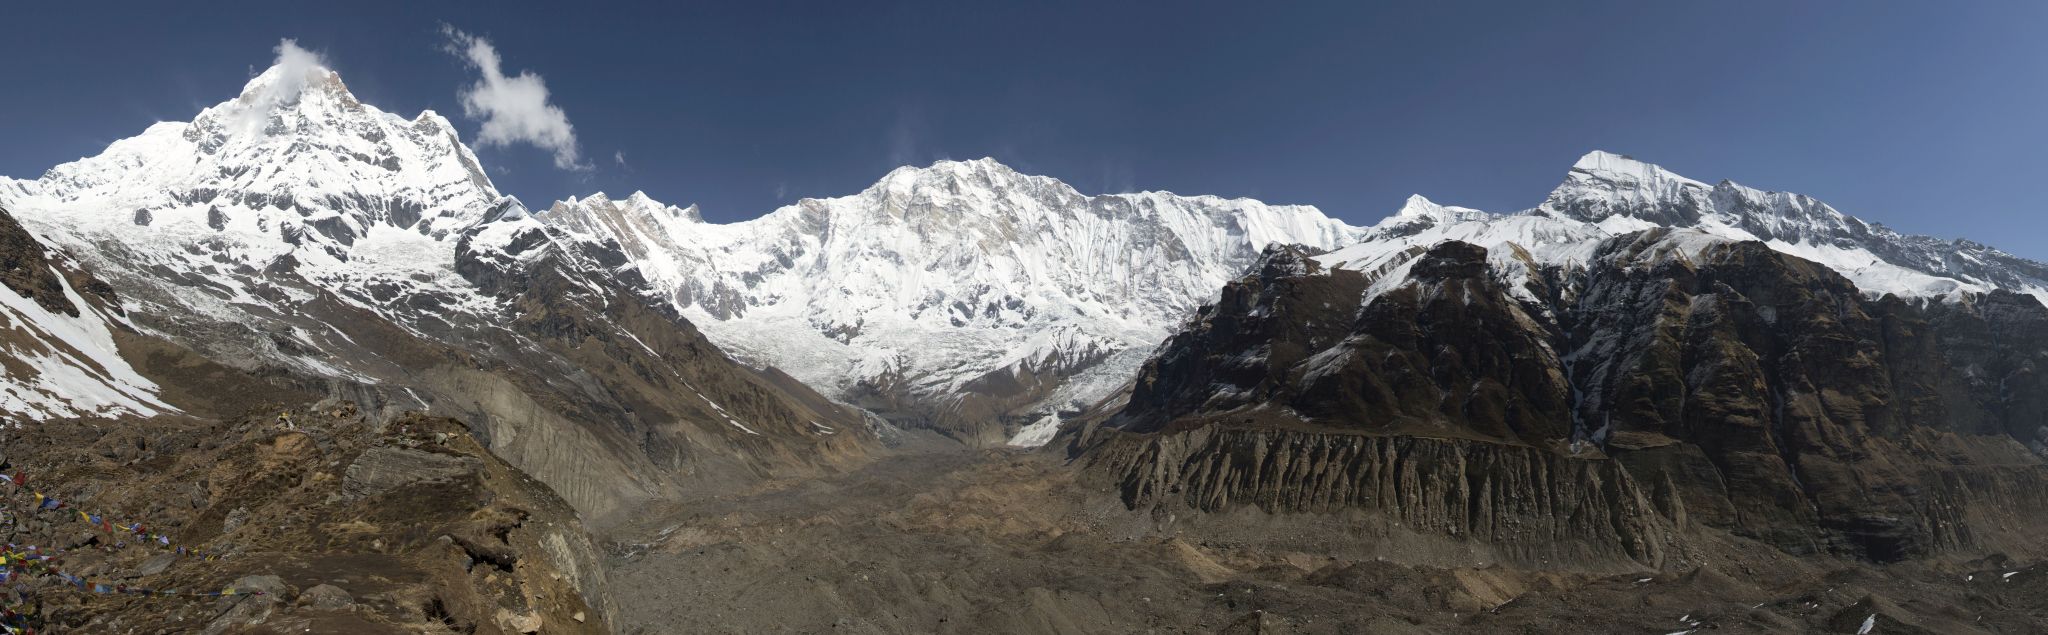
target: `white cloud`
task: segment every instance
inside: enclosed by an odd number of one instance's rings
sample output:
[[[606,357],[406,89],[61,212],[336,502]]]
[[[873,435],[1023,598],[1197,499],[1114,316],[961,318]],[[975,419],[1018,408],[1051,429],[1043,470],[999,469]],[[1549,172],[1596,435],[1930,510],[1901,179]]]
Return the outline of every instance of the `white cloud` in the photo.
[[[299,47],[294,39],[284,38],[273,50],[276,56],[273,65],[281,69],[280,81],[271,84],[269,94],[276,97],[294,96],[303,88],[310,74],[315,70],[325,67],[325,61],[319,54]]]
[[[629,168],[630,167],[627,162],[624,154],[622,150],[618,151],[615,151],[614,156],[615,163],[622,168]]]
[[[294,39],[283,38],[273,50],[275,54],[272,68],[264,73],[272,78],[255,87],[255,92],[247,96],[252,107],[242,110],[237,118],[242,126],[253,128],[262,126],[275,107],[295,101],[302,91],[313,73],[325,67],[325,61],[319,54],[299,47]]]
[[[541,76],[525,71],[509,77],[502,72],[500,55],[490,41],[444,25],[443,32],[449,39],[445,49],[463,60],[480,74],[478,80],[458,92],[465,116],[481,121],[482,126],[477,141],[480,146],[508,146],[525,143],[550,151],[558,168],[573,170],[588,170],[592,167],[582,160],[573,128],[566,115],[560,108],[549,103],[549,93]]]

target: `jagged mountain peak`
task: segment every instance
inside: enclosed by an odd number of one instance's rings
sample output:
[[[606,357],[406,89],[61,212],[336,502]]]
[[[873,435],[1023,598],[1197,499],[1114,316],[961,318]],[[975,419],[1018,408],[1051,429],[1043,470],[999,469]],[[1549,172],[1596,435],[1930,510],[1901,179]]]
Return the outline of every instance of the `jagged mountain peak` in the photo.
[[[665,239],[692,234],[692,225],[706,225],[705,217],[694,205],[679,207],[658,201],[639,190],[623,199],[614,199],[605,193],[593,193],[587,197],[571,197],[557,201],[540,216],[551,223],[597,240],[613,238],[612,231],[656,231]],[[598,229],[598,225],[614,225],[614,229]],[[627,229],[627,225],[646,225],[637,229]]]
[[[1674,173],[1658,165],[1636,159],[1632,156],[1600,150],[1593,150],[1584,155],[1573,164],[1571,172],[1603,177],[1625,177],[1641,181],[1670,180],[1702,186],[1705,184]]]
[[[662,214],[692,223],[704,223],[699,207],[695,204],[681,206],[665,203],[654,198],[642,191],[637,190],[625,198],[616,201],[616,205],[627,212],[647,214]]]
[[[1857,231],[1865,224],[1809,196],[1790,192],[1766,191],[1724,179],[1713,184],[1683,176],[1661,166],[1616,153],[1596,150],[1579,159],[1559,185],[1538,208],[1589,223],[1619,218],[1616,222],[1639,221],[1664,226],[1690,226],[1704,224],[1776,228],[1759,236],[1779,234],[1791,225],[1820,226],[1830,230]]]
[[[280,63],[272,66],[253,77],[246,83],[234,103],[253,105],[269,105],[297,103],[308,93],[332,99],[340,103],[361,104],[349,90],[338,72],[317,64]]]
[[[1432,216],[1435,210],[1441,207],[1420,193],[1409,196],[1394,216],[1401,217],[1423,217]]]
[[[1401,207],[1392,218],[1405,221],[1424,220],[1436,222],[1455,222],[1462,219],[1471,219],[1490,214],[1479,210],[1464,207],[1441,205],[1420,194],[1413,194],[1406,199]]]
[[[14,182],[0,190],[22,199],[31,224],[47,217],[66,231],[101,233],[151,232],[193,226],[246,243],[318,250],[345,261],[356,242],[381,226],[440,238],[480,220],[500,194],[447,119],[429,110],[407,119],[358,101],[335,72],[317,64],[280,63],[251,78],[237,97],[201,110],[190,123],[162,122],[93,156],[54,167],[36,181]],[[124,213],[105,213],[109,200]]]
[[[1611,231],[1628,231],[1653,227],[1695,227],[1718,231],[1736,239],[1751,239],[1809,246],[1844,246],[1888,237],[1908,238],[1841,212],[1823,202],[1804,194],[1761,190],[1724,179],[1713,185],[1677,174],[1658,165],[1603,151],[1595,151],[1582,158],[1538,209],[1567,218],[1598,224]]]
[[[1133,201],[1195,200],[1266,206],[1263,202],[1248,198],[1210,195],[1184,195],[1162,190],[1152,190],[1087,194],[1060,178],[1027,173],[991,157],[967,160],[942,159],[925,166],[907,165],[895,168],[861,193],[871,196],[924,199],[950,196],[1000,196],[1015,192],[1031,196]],[[1315,209],[1306,205],[1271,205],[1275,208]]]
[[[965,160],[942,159],[925,166],[906,165],[893,169],[879,181],[877,185],[897,184],[906,182],[972,179],[993,180],[1023,177],[1023,174],[991,157],[984,157],[979,159]]]
[[[621,202],[629,206],[641,208],[660,208],[665,206],[648,195],[644,191],[636,190]]]
[[[1163,193],[1085,195],[1055,178],[1023,174],[992,158],[896,168],[856,195],[798,201],[755,219],[725,224],[701,223],[691,210],[662,214],[658,203],[618,204],[607,196],[563,201],[541,216],[554,226],[598,244],[615,244],[650,285],[648,292],[666,298],[715,341],[749,359],[782,367],[811,386],[909,422],[943,426],[990,443],[1004,440],[1004,430],[987,422],[1011,416],[1036,416],[1090,401],[1112,390],[1172,325],[1213,296],[1224,281],[1241,274],[1269,243],[1300,243],[1327,250],[1356,240],[1360,231],[1307,206],[1270,206],[1258,201]]]
[[[892,217],[927,215],[945,218],[961,214],[983,214],[1015,211],[1015,205],[1001,205],[1004,199],[1020,198],[1074,200],[1084,198],[1077,190],[1054,178],[1024,174],[990,157],[967,161],[941,160],[926,166],[902,166],[890,172],[858,195],[883,203],[868,208]]]
[[[1704,198],[1710,187],[1698,181],[1675,174],[1658,166],[1623,155],[1602,151],[1593,151],[1578,160],[1569,171],[1563,183],[1550,194],[1540,208],[1573,219],[1596,223],[1619,217],[1660,225],[1687,225],[1698,222],[1701,211],[1699,200]]]
[[[1418,196],[1410,198],[1396,214],[1367,230],[1364,242],[1322,258],[1341,267],[1369,269],[1394,266],[1403,250],[1456,239],[1501,251],[1520,251],[1530,258],[1496,258],[1509,278],[1528,280],[1530,266],[1585,267],[1599,241],[1650,230],[1685,230],[1662,235],[1685,237],[1692,248],[1708,242],[1756,241],[1781,252],[1826,265],[1851,280],[1866,294],[1922,298],[1950,298],[2000,289],[2031,295],[2048,303],[2048,265],[2020,258],[1977,243],[1908,235],[1848,215],[1808,195],[1757,189],[1726,180],[1711,185],[1625,155],[1594,150],[1577,161],[1557,188],[1537,207],[1517,213],[1497,214],[1440,205]]]

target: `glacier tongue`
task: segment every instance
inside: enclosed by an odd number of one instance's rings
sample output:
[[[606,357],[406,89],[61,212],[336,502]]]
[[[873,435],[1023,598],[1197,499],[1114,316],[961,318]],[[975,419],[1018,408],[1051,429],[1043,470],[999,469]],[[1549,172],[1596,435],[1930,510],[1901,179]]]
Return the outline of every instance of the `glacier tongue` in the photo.
[[[728,224],[707,224],[691,209],[661,205],[639,195],[617,202],[601,194],[560,202],[542,217],[595,242],[616,242],[654,287],[718,343],[758,362],[772,364],[831,395],[987,443],[1003,441],[1000,430],[983,424],[996,419],[1035,420],[1047,413],[1089,405],[1127,378],[1143,356],[1119,353],[1149,348],[1273,243],[1298,243],[1327,249],[1354,242],[1359,231],[1306,206],[1269,206],[1257,201],[1159,193],[1084,195],[1056,179],[1024,175],[989,159],[899,168],[859,194],[831,199],[808,199],[753,220]],[[1110,377],[1067,386],[1070,377],[1103,375],[1103,365],[1117,365]]]

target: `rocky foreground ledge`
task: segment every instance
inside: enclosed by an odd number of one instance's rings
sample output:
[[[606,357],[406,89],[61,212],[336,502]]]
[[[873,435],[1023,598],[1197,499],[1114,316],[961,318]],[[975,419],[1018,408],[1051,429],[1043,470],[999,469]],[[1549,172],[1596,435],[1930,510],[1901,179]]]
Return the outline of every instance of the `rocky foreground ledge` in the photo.
[[[595,550],[570,507],[544,486],[492,456],[455,420],[407,414],[379,424],[345,403],[259,413],[223,422],[161,417],[136,425],[54,420],[5,430],[6,471],[25,480],[28,487],[6,488],[9,523],[0,529],[18,550],[33,545],[66,573],[88,581],[84,589],[44,569],[16,572],[6,599],[21,625],[41,632],[232,633],[607,633],[605,581]],[[64,502],[61,509],[34,510],[31,490]],[[164,540],[137,539],[125,526],[136,523]],[[178,590],[181,595],[126,593],[129,589]]]

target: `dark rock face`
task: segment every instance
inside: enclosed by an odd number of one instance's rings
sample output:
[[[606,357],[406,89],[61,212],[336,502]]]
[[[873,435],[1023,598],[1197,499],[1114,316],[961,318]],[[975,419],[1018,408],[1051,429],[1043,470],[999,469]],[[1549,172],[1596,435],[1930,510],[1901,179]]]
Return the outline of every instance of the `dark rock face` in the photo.
[[[51,269],[51,263],[41,243],[15,220],[4,208],[0,208],[0,283],[17,293],[31,299],[47,310],[76,317],[79,309],[64,296],[59,277]]]
[[[1567,329],[1579,355],[1572,371],[1581,393],[1580,420],[1608,426],[1609,452],[1636,466],[1649,481],[1668,476],[1682,497],[1721,511],[1696,519],[1761,539],[1793,552],[1836,551],[1885,561],[1949,550],[1999,546],[2003,541],[1977,535],[1990,528],[1955,517],[1972,506],[2002,505],[2028,481],[2039,483],[2047,471],[2005,421],[2013,415],[2009,395],[2037,389],[2023,369],[2026,359],[2048,351],[2036,337],[2030,352],[1994,360],[1964,347],[1944,347],[2047,318],[2048,312],[2028,299],[2002,294],[1955,306],[1867,300],[1849,282],[1824,267],[1770,250],[1759,242],[1715,246],[1699,264],[1676,261],[1625,270],[1595,269],[1568,315],[1588,316]],[[1665,452],[1664,438],[1697,448],[1711,467],[1631,459],[1630,452]],[[1624,251],[1656,238],[1654,232],[1610,247]],[[1993,366],[2002,370],[1996,379],[1982,377]],[[1988,302],[1993,312],[1970,310]]]
[[[1286,249],[1269,254],[1258,275],[1227,285],[1218,304],[1203,309],[1187,329],[1169,339],[1156,359],[1142,370],[1125,414],[1133,420],[1125,429],[1152,432],[1197,414],[1263,404],[1283,405],[1300,416],[1330,426],[1377,432],[1420,431],[1536,443],[1564,438],[1569,430],[1569,388],[1548,345],[1550,335],[1487,274],[1486,251],[1463,243],[1448,243],[1419,255],[1411,277],[1429,288],[1398,288],[1361,308],[1362,295],[1374,281],[1364,274],[1341,270],[1323,275],[1305,253]]]
[[[1146,365],[1125,404],[1074,445],[1136,505],[1172,503],[1210,511],[1245,502],[1273,511],[1325,511],[1334,506],[1371,508],[1481,540],[1532,541],[1532,536],[1490,533],[1471,519],[1510,517],[1584,537],[1644,563],[1658,552],[1640,537],[1649,527],[1706,528],[1755,539],[1793,553],[1837,553],[1885,562],[1948,552],[2040,553],[2045,546],[2016,529],[2048,521],[2042,421],[2048,421],[2048,384],[2037,370],[2048,360],[2048,311],[2030,297],[2000,292],[1945,304],[1868,298],[1831,269],[1751,243],[1716,243],[1690,259],[1652,256],[1668,229],[1610,239],[1584,270],[1548,271],[1512,294],[1479,247],[1451,242],[1412,256],[1405,281],[1388,285],[1373,273],[1322,271],[1298,250],[1271,250],[1259,271],[1234,283]],[[1391,495],[1388,484],[1454,493],[1462,511],[1435,518],[1426,497]],[[1498,503],[1523,500],[1610,502],[1567,512]],[[1590,508],[1608,520],[1594,527],[1579,517]],[[1533,467],[1546,478],[1516,478]]]
[[[1174,498],[1197,510],[1220,511],[1235,505],[1253,505],[1270,510],[1329,512],[1352,508],[1370,510],[1403,527],[1493,543],[1507,543],[1530,556],[1630,560],[1655,566],[1664,555],[1657,535],[1664,524],[1656,518],[1644,491],[1615,461],[1572,457],[1529,446],[1453,439],[1211,427],[1152,438],[1122,437],[1098,450],[1094,462],[1115,474],[1125,500],[1142,505]]]

